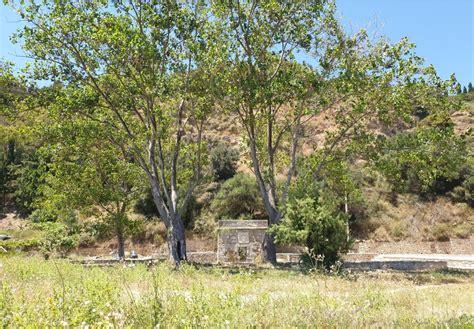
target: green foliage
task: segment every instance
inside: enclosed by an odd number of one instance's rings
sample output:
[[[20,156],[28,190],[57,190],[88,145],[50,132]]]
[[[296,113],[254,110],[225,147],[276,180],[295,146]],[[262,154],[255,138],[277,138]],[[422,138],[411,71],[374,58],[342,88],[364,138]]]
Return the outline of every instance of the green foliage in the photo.
[[[32,151],[23,155],[23,159],[16,165],[11,168],[15,178],[11,183],[14,190],[14,198],[17,205],[20,206],[21,212],[25,215],[32,213],[38,206],[37,202],[38,202],[42,195],[42,187],[44,183],[45,177],[49,169],[50,162],[49,157],[45,155],[40,151]]]
[[[211,161],[212,170],[214,177],[218,180],[226,180],[231,178],[235,175],[237,167],[237,163],[240,155],[238,149],[234,148],[228,143],[220,142],[216,147],[212,149],[210,157]]]
[[[390,181],[397,192],[410,192],[420,194],[434,194],[445,193],[449,188],[449,182],[458,180],[460,176],[460,171],[466,156],[465,140],[461,137],[455,135],[452,128],[422,127],[414,130],[400,133],[391,138],[382,139],[383,149],[376,161],[376,166]],[[448,182],[442,185],[442,180]]]
[[[21,160],[18,126],[26,123],[21,121],[21,117],[18,113],[22,103],[26,100],[28,94],[25,80],[17,74],[15,74],[13,64],[0,60],[0,197],[6,202],[11,192],[16,191],[16,188],[13,183],[15,176],[15,167]],[[22,200],[27,203],[27,200]]]
[[[355,219],[364,216],[364,201],[361,188],[363,184],[363,165],[357,165],[351,164],[347,154],[340,150],[335,152],[330,156],[326,156],[323,151],[319,150],[308,156],[300,159],[298,176],[291,191],[292,198],[303,198],[307,196],[320,197],[324,198],[322,202],[331,204],[333,207],[346,210],[351,215],[351,219]],[[349,153],[354,157],[358,156],[353,150]],[[310,184],[306,182],[316,182]]]
[[[270,222],[277,222],[285,208],[287,194],[296,173],[303,171],[297,161],[307,123],[315,116],[325,115],[334,126],[325,133],[303,176],[319,181],[330,196],[315,198],[307,193],[292,197],[291,203],[303,202],[306,208],[314,210],[316,219],[304,213],[301,222],[308,221],[308,244],[315,245],[326,234],[336,234],[340,219],[340,205],[357,204],[359,189],[349,168],[358,160],[375,159],[379,169],[392,180],[396,190],[420,193],[441,193],[452,182],[463,179],[459,173],[464,154],[464,141],[455,136],[446,119],[450,110],[457,110],[460,97],[445,97],[460,87],[453,78],[444,82],[414,51],[415,46],[405,38],[392,45],[384,38],[374,42],[365,29],[349,36],[335,17],[336,9],[334,1],[285,1],[263,0],[258,2],[188,1],[133,1],[126,3],[119,1],[52,1],[11,3],[27,23],[13,37],[14,42],[22,40],[26,53],[37,59],[29,72],[33,79],[54,80],[53,86],[41,89],[27,102],[30,112],[38,117],[38,135],[48,141],[37,148],[48,155],[33,152],[16,167],[16,197],[27,213],[33,211],[32,220],[51,223],[72,209],[97,216],[121,229],[128,221],[126,212],[146,183],[150,189],[143,208],[155,208],[173,236],[182,235],[173,221],[190,221],[194,214],[193,191],[204,176],[200,169],[207,160],[203,129],[215,108],[231,111],[241,124],[258,187],[249,177],[238,175],[225,182],[210,207],[216,218],[261,217],[264,205]],[[7,86],[1,96],[1,117],[16,114],[16,96],[24,92],[10,68],[1,66],[0,87]],[[238,153],[223,145],[214,149],[211,160],[216,179],[225,179],[234,175]],[[6,151],[0,159],[0,189],[4,194],[11,179],[11,158]],[[467,200],[471,194],[471,179],[464,179],[467,183],[453,192],[459,200]],[[329,263],[334,261],[336,251],[317,244],[316,253],[325,251]],[[296,61],[299,51],[314,57],[314,66]],[[417,120],[430,119],[432,127],[416,128]],[[374,151],[364,154],[373,144],[385,150],[380,157]],[[283,188],[279,188],[277,178],[282,173],[286,179]],[[0,142],[15,140],[10,132]],[[317,231],[318,220],[325,231]],[[339,219],[332,223],[331,216]]]
[[[453,188],[454,189],[449,193],[450,197],[456,202],[464,202],[468,204],[472,207],[474,207],[474,157],[471,155],[463,165],[460,171],[460,176],[461,184]]]
[[[227,219],[250,218],[260,218],[264,212],[262,201],[254,177],[244,173],[239,173],[230,179],[224,182],[212,202],[210,208],[210,210],[216,219]]]
[[[322,264],[328,269],[340,259],[340,255],[349,250],[350,244],[347,227],[348,218],[346,214],[333,209],[328,205],[320,204],[315,200],[310,197],[289,200],[286,207],[282,221],[270,230],[276,237],[276,242],[287,244],[304,244],[309,250],[307,257],[312,260],[313,264]]]
[[[25,252],[33,250],[38,248],[41,246],[42,242],[40,239],[36,238],[32,238],[30,239],[24,239],[20,240],[12,239],[13,240],[0,241],[0,247],[1,247],[8,251],[18,251]]]
[[[35,228],[40,229],[43,234],[42,238],[40,242],[40,250],[47,255],[51,253],[57,253],[61,255],[65,255],[68,252],[76,247],[78,242],[79,236],[79,227],[76,225],[67,225],[62,223],[54,222],[44,222],[44,223],[35,224]]]
[[[134,205],[133,207],[134,211],[148,218],[159,217],[159,214],[156,208],[156,206],[153,200],[153,196],[150,188],[146,188],[143,192],[138,195]]]

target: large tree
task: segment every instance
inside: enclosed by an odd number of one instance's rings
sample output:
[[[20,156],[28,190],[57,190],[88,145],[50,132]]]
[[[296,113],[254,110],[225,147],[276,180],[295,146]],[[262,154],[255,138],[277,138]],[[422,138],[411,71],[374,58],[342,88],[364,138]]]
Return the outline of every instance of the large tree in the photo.
[[[211,93],[214,83],[214,73],[218,65],[216,44],[212,42],[212,32],[213,21],[208,19],[206,3],[199,1],[47,1],[22,3],[13,6],[28,24],[14,36],[14,40],[23,40],[23,48],[35,62],[33,78],[56,81],[64,85],[67,92],[57,96],[63,106],[62,110],[83,117],[115,131],[103,141],[128,154],[142,169],[150,185],[155,205],[168,230],[168,244],[171,260],[176,263],[186,258],[185,230],[181,216],[189,201],[195,185],[200,178],[201,155],[204,149],[202,133],[207,115],[212,108]]]
[[[43,209],[55,212],[63,212],[78,211],[87,216],[93,216],[101,220],[114,231],[117,241],[117,250],[119,259],[125,257],[125,241],[127,230],[132,223],[128,216],[128,212],[139,194],[143,190],[144,180],[137,164],[132,161],[126,152],[119,152],[109,143],[102,143],[114,134],[114,130],[106,130],[98,123],[72,117],[67,120],[56,120],[46,128],[40,128],[43,133],[48,136],[48,144],[44,146],[43,150],[49,157],[48,171],[44,174],[41,197],[36,201]]]
[[[409,125],[413,118],[411,114],[417,106],[433,111],[444,111],[450,104],[445,95],[449,83],[445,83],[437,77],[432,67],[423,67],[423,60],[413,53],[414,46],[405,39],[393,45],[385,40],[372,41],[365,30],[348,36],[335,18],[335,5],[333,1],[318,0],[310,1],[255,1],[230,0],[217,2],[214,12],[226,33],[222,33],[228,62],[226,69],[227,88],[224,108],[237,114],[243,127],[254,172],[271,226],[280,222],[290,186],[297,171],[298,156],[301,152],[302,138],[315,117],[324,115],[334,128],[327,131],[325,138],[314,145],[316,163],[313,178],[319,181],[321,169],[336,159],[347,158],[354,152],[373,142],[377,135],[388,133],[396,126]],[[267,234],[263,247],[265,258],[272,263],[276,263],[276,252],[273,235]],[[278,189],[278,177],[285,177],[282,188]],[[310,65],[303,62],[300,58],[307,58]]]

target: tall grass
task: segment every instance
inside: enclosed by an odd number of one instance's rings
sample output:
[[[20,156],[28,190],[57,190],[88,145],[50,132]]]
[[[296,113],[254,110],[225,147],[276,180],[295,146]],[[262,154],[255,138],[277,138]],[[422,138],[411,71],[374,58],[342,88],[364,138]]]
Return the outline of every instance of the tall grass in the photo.
[[[0,321],[4,327],[206,327],[214,328],[261,327],[452,327],[474,325],[474,307],[471,293],[474,289],[474,284],[472,275],[430,274],[399,274],[387,273],[335,276],[314,273],[304,274],[296,271],[204,268],[185,266],[176,271],[165,264],[152,267],[141,265],[130,267],[119,265],[114,267],[92,268],[57,260],[46,261],[33,257],[14,256],[0,258]]]

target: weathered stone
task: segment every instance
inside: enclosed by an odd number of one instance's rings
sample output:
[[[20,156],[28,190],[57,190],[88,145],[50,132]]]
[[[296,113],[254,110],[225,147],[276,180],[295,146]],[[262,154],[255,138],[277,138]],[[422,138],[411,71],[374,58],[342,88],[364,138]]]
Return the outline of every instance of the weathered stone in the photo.
[[[268,224],[266,220],[224,220],[219,221],[218,230],[217,262],[223,264],[255,264],[261,257],[262,245]]]

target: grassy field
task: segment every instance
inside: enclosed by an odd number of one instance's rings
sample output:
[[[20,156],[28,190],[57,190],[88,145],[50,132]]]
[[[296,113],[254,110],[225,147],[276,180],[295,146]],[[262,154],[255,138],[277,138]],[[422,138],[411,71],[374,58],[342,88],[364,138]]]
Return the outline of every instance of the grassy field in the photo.
[[[150,267],[140,265],[132,267],[121,265],[113,267],[85,267],[62,260],[44,260],[35,257],[13,256],[0,258],[0,317],[3,327],[145,327],[250,327],[405,327],[460,327],[465,328],[474,326],[474,277],[468,274],[452,273],[372,273],[333,275],[282,270],[268,270],[201,268],[186,265],[175,271],[166,264]]]

